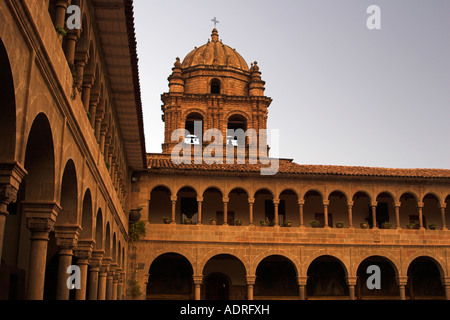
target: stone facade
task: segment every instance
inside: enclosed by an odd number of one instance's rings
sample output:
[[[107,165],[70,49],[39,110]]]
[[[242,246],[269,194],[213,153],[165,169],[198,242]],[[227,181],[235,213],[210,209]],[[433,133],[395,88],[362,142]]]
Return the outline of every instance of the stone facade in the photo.
[[[197,121],[201,121],[204,129],[218,128],[225,137],[227,128],[236,128],[235,119],[241,129],[265,129],[271,98],[264,96],[264,84],[257,62],[249,68],[238,53],[218,40],[218,31],[214,28],[210,41],[189,53],[182,62],[177,58],[169,80],[169,92],[162,95],[165,131],[163,154],[148,154],[148,173],[134,173],[130,202],[143,208],[141,220],[146,224],[147,235],[134,244],[135,254],[130,262],[138,286],[143,294],[140,299],[437,299],[450,298],[448,246],[450,242],[449,226],[450,174],[449,170],[421,170],[299,165],[288,159],[280,159],[277,175],[265,176],[260,175],[261,163],[234,164],[197,162],[174,163],[171,153],[181,141],[173,141],[171,134],[175,129],[184,128],[190,132],[189,115],[195,112]],[[367,268],[372,265],[380,267],[382,275],[382,289],[372,291],[367,288]]]
[[[132,23],[132,11],[131,2],[116,1],[115,19],[106,18],[112,13],[102,5],[104,1],[56,0],[24,1],[0,0],[0,74],[1,78],[0,157],[0,246],[1,250],[0,299],[86,299],[123,298],[128,247],[128,222],[130,179],[132,171],[145,169],[145,153],[141,107],[135,98],[140,94],[134,78],[132,61],[134,32],[128,23]],[[70,293],[66,283],[68,275],[66,271],[69,265],[78,265],[82,273],[82,289],[75,294]],[[80,6],[83,27],[79,30],[65,29],[66,10],[70,4]],[[120,114],[123,108],[136,111],[129,113],[134,125],[128,126]],[[127,53],[124,58],[111,61],[117,50]],[[108,34],[99,32],[106,28],[129,31]],[[104,274],[113,282],[101,282],[97,279],[100,266],[100,276]],[[135,138],[139,143],[124,142],[124,137]]]

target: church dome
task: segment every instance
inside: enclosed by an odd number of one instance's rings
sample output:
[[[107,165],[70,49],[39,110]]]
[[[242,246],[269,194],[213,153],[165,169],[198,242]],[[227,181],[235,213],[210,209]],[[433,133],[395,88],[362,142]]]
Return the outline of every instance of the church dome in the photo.
[[[214,28],[211,37],[211,42],[209,39],[207,44],[193,50],[186,56],[182,63],[182,68],[184,69],[192,67],[201,66],[226,67],[230,67],[245,71],[249,71],[248,65],[244,59],[235,49],[223,44],[221,40],[219,41],[218,29]]]

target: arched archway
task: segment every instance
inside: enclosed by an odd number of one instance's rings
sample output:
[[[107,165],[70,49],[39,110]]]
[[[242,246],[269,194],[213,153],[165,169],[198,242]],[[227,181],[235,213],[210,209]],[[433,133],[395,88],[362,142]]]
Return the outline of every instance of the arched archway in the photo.
[[[265,188],[260,188],[254,195],[254,211],[255,215],[254,218],[258,225],[265,222],[269,225],[273,226],[275,222],[274,208],[274,204],[273,202],[274,198],[273,194],[269,189]]]
[[[237,257],[227,254],[219,254],[208,260],[203,269],[204,283],[204,298],[207,300],[245,300],[247,297],[246,272],[244,264]]]
[[[445,291],[442,282],[443,274],[441,266],[433,259],[424,255],[413,260],[409,266],[407,271],[408,281],[405,289],[407,298],[413,300],[417,300],[421,299],[426,300],[432,299],[433,300],[441,300],[445,299]]]
[[[146,294],[147,294],[147,300],[193,300],[193,268],[189,261],[182,255],[175,253],[165,253],[156,258],[152,263],[149,269],[149,275]]]
[[[82,229],[80,233],[80,239],[84,239],[89,240],[93,239],[94,236],[93,231],[93,226],[92,222],[93,218],[92,197],[91,193],[89,189],[87,189],[84,196],[83,200],[82,209]]]
[[[1,81],[0,90],[0,143],[0,162],[12,161],[15,160],[16,140],[16,117],[15,94],[14,84],[10,62],[5,48],[0,38],[0,77]]]
[[[399,299],[400,291],[396,279],[398,276],[398,271],[393,263],[387,258],[380,256],[372,256],[363,260],[358,267],[357,272],[356,297],[360,300],[396,299]],[[372,289],[367,286],[367,281],[374,272],[368,272],[370,266],[378,266],[381,274],[381,289]]]
[[[333,191],[328,198],[329,204],[328,213],[331,218],[334,222],[334,225],[330,225],[333,227],[340,223],[344,225],[350,225],[348,213],[348,208],[347,197],[343,192],[339,191]]]
[[[307,289],[308,299],[329,299],[348,298],[349,294],[348,285],[346,281],[347,273],[341,261],[334,257],[330,256],[322,256],[315,259],[308,268],[307,274],[308,278],[307,283]]]
[[[367,223],[373,229],[373,219],[371,219],[372,212],[371,209],[371,200],[370,196],[367,192],[363,191],[359,191],[354,194],[352,198],[353,204],[353,210],[352,212],[354,225],[359,225],[362,223]]]
[[[250,220],[249,211],[250,209],[248,200],[249,197],[247,191],[242,188],[237,187],[230,191],[228,195],[229,201],[228,206],[228,210],[234,213],[235,219],[242,221],[243,225],[247,225],[247,220],[249,224],[254,222]]]
[[[181,188],[177,193],[178,200],[177,201],[177,211],[179,215],[179,223],[196,224],[198,221],[198,208],[197,193],[195,189],[186,185],[185,187]]]
[[[157,186],[151,190],[148,211],[148,221],[152,224],[158,224],[163,222],[162,218],[166,217],[171,219],[171,192],[168,187],[164,186]],[[144,221],[146,217],[142,217]]]
[[[202,199],[202,219],[204,223],[216,220],[216,224],[220,225],[224,224],[225,219],[224,214],[223,197],[222,191],[215,187],[209,187],[203,192]],[[234,225],[235,219],[235,212],[227,208],[227,225]]]
[[[272,255],[262,260],[258,265],[255,272],[256,277],[254,291],[255,300],[263,300],[282,299],[287,300],[298,299],[299,293],[299,289],[297,281],[297,272],[293,262],[284,256]]]
[[[309,190],[304,196],[304,205],[303,207],[305,223],[309,225],[314,221],[319,223],[318,226],[322,228],[325,227],[325,218],[322,194],[315,190]],[[332,226],[333,222],[330,215],[328,213],[328,226]]]

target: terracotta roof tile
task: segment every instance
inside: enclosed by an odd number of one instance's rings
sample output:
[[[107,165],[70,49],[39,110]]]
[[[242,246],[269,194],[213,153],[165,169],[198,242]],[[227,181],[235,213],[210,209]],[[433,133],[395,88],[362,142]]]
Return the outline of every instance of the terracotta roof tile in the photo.
[[[402,169],[374,167],[346,166],[322,165],[301,165],[294,162],[290,159],[279,159],[279,168],[277,174],[310,175],[329,175],[352,176],[366,176],[389,177],[424,178],[437,178],[446,179],[450,178],[450,170],[444,169]],[[187,164],[183,163],[177,164],[172,161],[169,154],[148,154],[147,158],[149,170],[193,171],[216,172],[253,173],[260,173],[260,169],[264,167],[268,167],[268,165],[256,164],[208,164],[204,163],[195,165],[194,161]]]

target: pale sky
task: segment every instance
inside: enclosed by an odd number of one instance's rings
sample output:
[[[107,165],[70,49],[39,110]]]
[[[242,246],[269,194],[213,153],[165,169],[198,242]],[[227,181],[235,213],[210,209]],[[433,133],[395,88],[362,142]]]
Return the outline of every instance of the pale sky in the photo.
[[[237,50],[249,64],[257,60],[266,86],[266,95],[273,99],[269,112],[268,129],[280,129],[280,156],[302,164],[342,165],[406,168],[450,168],[450,0],[275,0],[192,0],[186,1],[134,0],[136,29],[147,152],[162,152],[164,125],[161,119],[161,94],[168,91],[168,78],[177,56],[182,60],[193,49],[206,43],[213,28],[212,19],[217,16],[219,36],[225,44]],[[365,24],[370,15],[366,11],[371,4],[381,7],[381,30],[369,30]]]

